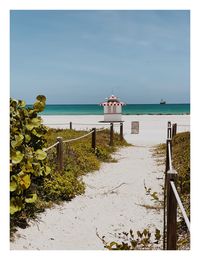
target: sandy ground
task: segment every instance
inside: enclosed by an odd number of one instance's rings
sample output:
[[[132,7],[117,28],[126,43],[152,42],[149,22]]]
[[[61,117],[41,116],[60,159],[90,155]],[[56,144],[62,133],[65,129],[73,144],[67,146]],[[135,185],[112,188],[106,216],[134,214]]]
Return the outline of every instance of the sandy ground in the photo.
[[[142,205],[154,205],[149,196],[145,195],[144,183],[154,191],[161,193],[161,189],[164,166],[157,163],[156,158],[152,157],[152,146],[166,141],[166,127],[168,120],[178,124],[178,131],[184,131],[189,129],[190,119],[189,115],[173,116],[165,116],[161,115],[151,116],[145,115],[143,116],[124,116],[124,136],[129,143],[135,144],[135,146],[120,149],[114,156],[119,161],[116,163],[103,163],[99,171],[87,174],[84,178],[87,187],[85,194],[78,196],[71,201],[47,210],[39,216],[39,222],[33,222],[28,229],[18,229],[15,241],[11,243],[11,249],[16,250],[20,249],[23,250],[79,250],[83,249],[92,250],[100,250],[104,249],[102,242],[96,235],[96,231],[108,241],[116,241],[115,233],[132,230],[136,231],[148,227],[152,232],[156,227],[162,231],[162,211],[144,208]],[[87,126],[83,124],[95,124],[102,120],[102,116],[43,116],[44,124],[55,124],[50,127],[60,123],[62,128],[69,127],[69,122],[72,121],[75,129],[91,128],[92,126]],[[138,135],[130,133],[131,125],[131,121],[139,121],[140,125],[140,131]],[[119,129],[116,125],[115,130]]]

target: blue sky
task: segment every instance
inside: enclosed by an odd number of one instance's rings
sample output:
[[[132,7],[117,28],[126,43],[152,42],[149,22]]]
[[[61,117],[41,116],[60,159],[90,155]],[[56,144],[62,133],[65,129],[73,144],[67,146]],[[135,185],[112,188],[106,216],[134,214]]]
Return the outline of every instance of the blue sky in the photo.
[[[169,103],[188,103],[190,99],[190,77],[189,72],[190,30],[189,11],[136,11],[69,11],[61,11],[11,11],[11,30],[10,37],[11,59],[11,96],[18,99],[23,99],[28,103],[32,103],[38,94],[46,95],[48,104],[93,104],[98,103],[113,92],[127,103],[158,103],[162,97]]]

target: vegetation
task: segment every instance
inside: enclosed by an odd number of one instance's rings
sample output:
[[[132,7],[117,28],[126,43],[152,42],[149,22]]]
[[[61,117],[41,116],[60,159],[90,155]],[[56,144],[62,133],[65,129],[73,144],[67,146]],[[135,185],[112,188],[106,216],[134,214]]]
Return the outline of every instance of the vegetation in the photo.
[[[190,216],[190,135],[189,131],[184,133],[179,133],[173,137],[172,144],[173,142],[173,167],[177,170],[178,174],[178,180],[177,187],[188,216]],[[118,233],[116,237],[117,243],[116,241],[108,242],[105,240],[105,236],[100,238],[99,234],[97,232],[97,236],[103,241],[104,247],[110,250],[128,250],[155,249],[155,244],[159,244],[161,237],[160,230],[156,229],[154,234],[155,238],[152,242],[151,235],[148,229],[145,229],[141,232],[137,230],[137,236],[133,234],[133,231]],[[189,236],[187,232],[187,228],[180,212],[179,211],[178,234],[178,249],[184,249],[189,248],[189,244],[190,240]],[[151,196],[152,200],[157,204],[155,206],[141,205],[149,209],[159,209],[163,207],[163,201],[160,200],[157,193],[151,191],[151,188],[147,188],[144,182],[144,186],[146,193],[146,195]],[[164,164],[165,162],[166,144],[160,144],[155,148],[152,155],[157,157],[157,164]],[[157,206],[160,205],[160,207]]]
[[[172,140],[172,158],[174,167],[177,171],[178,175],[177,188],[188,217],[190,217],[190,132],[182,132],[184,133],[179,133],[174,136]],[[178,249],[183,249],[189,247],[189,240],[190,240],[186,225],[184,220],[180,211],[178,213],[179,218],[178,225]],[[161,157],[161,161],[165,164],[165,160],[162,159],[166,157],[166,144],[162,144],[157,146],[153,154]]]
[[[12,99],[10,101],[10,205],[11,223],[15,223],[18,218],[20,222],[20,216],[24,217],[26,214],[25,212],[36,202],[37,198],[36,185],[39,179],[44,177],[50,174],[51,170],[47,163],[47,155],[43,148],[46,144],[46,140],[44,136],[48,130],[41,123],[41,118],[36,115],[44,109],[46,98],[43,96],[38,96],[36,101],[32,109],[25,109],[25,101],[19,101]],[[23,212],[22,216],[20,212]]]
[[[182,133],[179,133],[173,137],[173,165],[177,171],[178,173],[178,177],[177,188],[179,193],[188,217],[190,218],[190,132],[186,132]],[[179,211],[179,217],[180,221],[178,223],[178,235],[179,233],[178,241],[178,245],[180,249],[188,248],[189,246],[190,239],[185,222],[183,218],[181,213]]]
[[[85,186],[81,178],[85,174],[99,169],[101,162],[114,162],[111,153],[117,150],[117,147],[127,145],[126,141],[120,141],[120,135],[114,132],[114,146],[109,146],[109,130],[105,130],[97,133],[97,147],[95,150],[91,148],[91,136],[86,137],[78,141],[64,144],[64,169],[62,172],[57,170],[56,161],[56,148],[45,151],[46,148],[55,143],[58,136],[62,137],[66,140],[81,136],[88,132],[84,131],[78,131],[66,129],[53,129],[46,127],[42,124],[42,120],[38,113],[44,110],[46,98],[43,96],[38,96],[36,101],[32,108],[27,108],[25,102],[11,99],[10,104],[10,197],[11,231],[15,230],[15,226],[26,227],[28,218],[35,218],[37,212],[43,211],[45,207],[50,207],[54,202],[58,203],[66,200],[70,200],[77,195],[84,192]]]
[[[178,173],[178,185],[181,195],[189,195],[190,193],[190,132],[183,132],[185,133],[180,133],[174,136],[173,141],[173,164]]]
[[[147,228],[142,231],[143,232],[137,231],[137,235],[134,235],[133,231],[118,233],[117,236],[118,242],[113,241],[109,243],[105,241],[105,235],[101,238],[97,232],[97,236],[103,241],[104,247],[110,250],[144,250],[149,249],[147,250],[153,249],[155,248],[155,244],[159,244],[161,237],[160,230],[156,229],[154,235],[155,236],[154,240],[150,239],[152,238],[152,235]]]

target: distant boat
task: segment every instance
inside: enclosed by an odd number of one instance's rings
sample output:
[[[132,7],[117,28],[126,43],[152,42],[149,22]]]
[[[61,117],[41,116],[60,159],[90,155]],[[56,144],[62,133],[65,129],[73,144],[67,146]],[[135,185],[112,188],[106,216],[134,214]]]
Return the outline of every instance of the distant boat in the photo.
[[[166,101],[165,101],[162,99],[161,98],[160,104],[166,104]]]

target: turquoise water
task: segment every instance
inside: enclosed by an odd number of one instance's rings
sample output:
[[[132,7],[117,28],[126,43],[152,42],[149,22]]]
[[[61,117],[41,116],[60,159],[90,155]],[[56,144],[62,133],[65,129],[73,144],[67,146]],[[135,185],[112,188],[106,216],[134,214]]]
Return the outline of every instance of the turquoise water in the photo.
[[[127,104],[127,105],[123,107],[123,114],[125,115],[148,114],[189,114],[190,112],[190,104],[167,104],[163,105],[157,104]],[[83,104],[79,105],[75,104],[77,105],[46,105],[46,106],[45,110],[40,114],[45,115],[99,115],[103,114],[103,107],[100,106],[95,104],[87,105]]]

